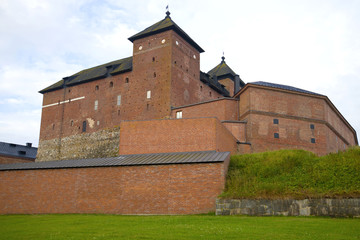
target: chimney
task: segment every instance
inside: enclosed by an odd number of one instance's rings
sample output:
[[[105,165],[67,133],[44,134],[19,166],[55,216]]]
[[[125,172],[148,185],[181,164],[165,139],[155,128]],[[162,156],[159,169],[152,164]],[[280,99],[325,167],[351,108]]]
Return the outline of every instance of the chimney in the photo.
[[[26,143],[26,147],[32,148],[30,147],[32,147],[32,143]]]

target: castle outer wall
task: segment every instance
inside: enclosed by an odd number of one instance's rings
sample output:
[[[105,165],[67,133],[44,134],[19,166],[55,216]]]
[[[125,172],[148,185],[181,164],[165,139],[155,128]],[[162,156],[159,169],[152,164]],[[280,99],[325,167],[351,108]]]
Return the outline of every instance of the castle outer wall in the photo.
[[[215,210],[215,200],[224,187],[227,168],[229,161],[229,153],[223,162],[198,163],[126,166],[100,167],[89,167],[54,169],[16,170],[0,171],[0,214],[28,214],[73,213],[130,214],[186,214],[207,213]]]
[[[304,149],[320,155],[324,155],[328,153],[344,150],[349,147],[357,145],[357,138],[355,130],[352,128],[326,96],[320,95],[301,93],[259,86],[249,84],[239,92],[239,109],[240,115],[239,120],[247,122],[246,137],[251,143],[252,152],[258,152],[281,149]]]

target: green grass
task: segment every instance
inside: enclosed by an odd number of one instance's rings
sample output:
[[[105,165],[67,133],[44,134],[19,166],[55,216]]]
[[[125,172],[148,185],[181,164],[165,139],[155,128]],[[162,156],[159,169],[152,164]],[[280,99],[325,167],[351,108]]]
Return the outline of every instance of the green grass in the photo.
[[[1,215],[0,220],[0,239],[81,239],[203,239],[306,239],[360,239],[360,219],[301,217],[260,217],[226,216],[193,215],[187,216],[127,216],[105,215]]]
[[[271,199],[288,198],[317,198],[324,197],[329,198],[350,197],[360,197],[360,147],[354,147],[346,151],[319,157],[312,153],[302,150],[282,150],[278,151],[253,154],[237,155],[231,157],[225,190],[221,197],[226,198],[250,198],[254,199],[261,198]]]

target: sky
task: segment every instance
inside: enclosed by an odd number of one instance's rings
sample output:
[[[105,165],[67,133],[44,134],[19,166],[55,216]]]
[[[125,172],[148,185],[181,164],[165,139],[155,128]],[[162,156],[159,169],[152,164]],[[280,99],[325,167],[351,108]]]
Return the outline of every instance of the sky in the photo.
[[[327,96],[358,133],[360,129],[360,0],[237,0],[233,1],[191,0],[131,0],[0,0],[0,141],[21,144],[31,142],[38,147],[41,116],[42,96],[38,91],[78,71],[132,55],[132,44],[127,38],[164,18],[167,4],[171,13],[171,18],[196,42],[206,51],[200,55],[201,70],[206,72],[219,64],[224,51],[225,62],[238,74],[245,83],[259,81],[263,81],[288,85],[319,93]]]

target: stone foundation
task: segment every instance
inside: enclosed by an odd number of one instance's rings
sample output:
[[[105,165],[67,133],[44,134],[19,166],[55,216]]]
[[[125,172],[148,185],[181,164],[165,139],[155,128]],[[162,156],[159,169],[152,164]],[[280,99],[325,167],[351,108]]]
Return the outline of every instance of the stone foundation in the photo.
[[[62,138],[61,141],[58,139],[44,140],[39,142],[39,146],[36,160],[37,162],[42,161],[65,160],[83,158],[98,158],[107,157],[118,156],[119,149],[120,127],[115,128],[102,130],[92,133],[85,133]]]
[[[345,217],[360,217],[360,198],[353,199],[313,199],[295,200],[289,199],[285,200],[263,200],[231,199],[216,199],[216,215],[241,215],[264,216],[278,215],[291,216],[322,216]]]

